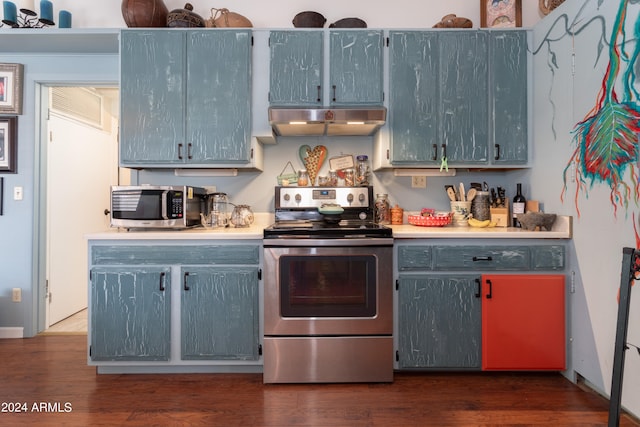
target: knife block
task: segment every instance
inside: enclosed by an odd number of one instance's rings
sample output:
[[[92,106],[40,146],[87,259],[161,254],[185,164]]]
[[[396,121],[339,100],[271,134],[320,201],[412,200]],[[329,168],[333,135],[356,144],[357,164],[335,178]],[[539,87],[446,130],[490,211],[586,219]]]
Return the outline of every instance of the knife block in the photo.
[[[496,208],[492,207],[490,209],[490,213],[491,221],[496,223],[496,227],[508,227],[510,223],[509,206],[509,201],[508,197],[505,201],[505,207]]]

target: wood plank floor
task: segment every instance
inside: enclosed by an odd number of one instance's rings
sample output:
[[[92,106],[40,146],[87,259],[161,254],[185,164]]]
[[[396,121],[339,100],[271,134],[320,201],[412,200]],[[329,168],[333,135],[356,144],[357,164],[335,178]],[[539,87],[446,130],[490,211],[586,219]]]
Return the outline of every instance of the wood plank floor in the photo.
[[[576,386],[558,374],[470,373],[397,373],[393,384],[263,385],[261,374],[120,375],[98,375],[86,362],[86,335],[41,335],[34,338],[0,340],[0,425],[17,426],[275,426],[500,426],[508,425],[582,426],[602,426],[607,424],[608,402],[599,395]],[[27,403],[27,413],[6,413],[11,403]],[[625,415],[620,426],[640,425]],[[42,401],[49,412],[37,412]]]

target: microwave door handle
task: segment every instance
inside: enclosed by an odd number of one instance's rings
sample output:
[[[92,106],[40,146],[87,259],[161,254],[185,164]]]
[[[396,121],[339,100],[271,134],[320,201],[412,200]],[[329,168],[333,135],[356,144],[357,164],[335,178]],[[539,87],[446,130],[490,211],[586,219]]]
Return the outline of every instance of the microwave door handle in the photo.
[[[162,206],[162,210],[161,214],[163,219],[166,220],[168,219],[167,205],[168,195],[169,191],[167,190],[162,192],[161,200]]]

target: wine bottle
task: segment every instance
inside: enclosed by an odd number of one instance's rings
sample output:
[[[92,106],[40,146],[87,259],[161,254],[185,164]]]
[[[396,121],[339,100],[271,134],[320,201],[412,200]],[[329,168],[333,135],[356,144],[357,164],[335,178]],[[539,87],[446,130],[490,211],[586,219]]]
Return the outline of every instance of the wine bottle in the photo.
[[[521,228],[521,225],[517,218],[517,214],[524,214],[525,212],[526,199],[522,193],[522,184],[517,182],[517,192],[513,200],[512,207],[512,221],[513,227]]]

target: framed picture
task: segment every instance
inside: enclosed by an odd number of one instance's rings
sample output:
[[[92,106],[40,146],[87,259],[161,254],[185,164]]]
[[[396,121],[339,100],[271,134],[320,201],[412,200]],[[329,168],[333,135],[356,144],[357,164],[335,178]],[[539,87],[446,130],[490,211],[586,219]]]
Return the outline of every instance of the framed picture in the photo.
[[[492,28],[497,28],[522,27],[522,9],[521,0],[480,0],[480,7],[481,27]]]
[[[0,117],[0,173],[17,173],[17,166],[16,162],[17,158],[17,117]]]
[[[0,114],[22,114],[22,100],[23,64],[14,64],[0,63]]]

